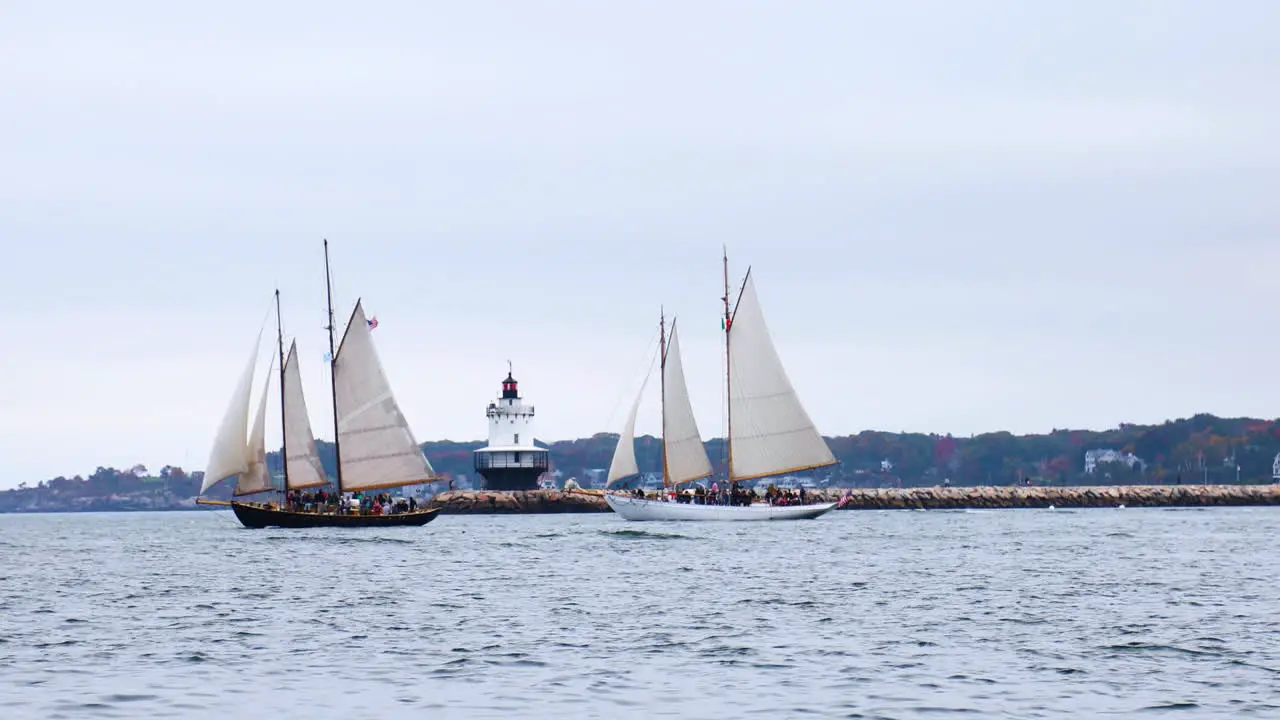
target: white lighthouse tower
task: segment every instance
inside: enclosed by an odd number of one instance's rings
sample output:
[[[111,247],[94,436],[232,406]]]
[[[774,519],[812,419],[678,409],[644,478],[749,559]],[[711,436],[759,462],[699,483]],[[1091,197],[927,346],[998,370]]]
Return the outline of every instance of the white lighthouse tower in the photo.
[[[474,452],[474,468],[484,479],[484,488],[488,490],[532,490],[537,488],[539,478],[549,468],[549,450],[535,446],[533,432],[534,407],[524,403],[518,392],[517,381],[513,378],[509,365],[509,372],[502,384],[502,393],[499,399],[489,404],[486,411],[489,427],[488,446]]]

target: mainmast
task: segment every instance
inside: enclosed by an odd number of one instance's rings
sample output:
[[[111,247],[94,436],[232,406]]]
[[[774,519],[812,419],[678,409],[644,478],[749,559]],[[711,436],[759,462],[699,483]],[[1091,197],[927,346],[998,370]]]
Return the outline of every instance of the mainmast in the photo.
[[[666,409],[665,376],[666,354],[665,325],[665,314],[664,309],[660,307],[660,386],[661,408],[661,426],[663,461],[663,488],[668,487],[669,469],[667,451],[666,422]]]
[[[727,252],[727,246],[725,246],[723,258],[724,276],[724,322],[726,354],[726,462],[727,479],[731,487],[733,482],[732,463],[732,411],[731,378],[731,366],[729,334],[732,322],[729,300],[729,284]]]
[[[725,294],[723,299],[725,307],[724,323],[726,351],[726,433],[727,477],[731,490],[735,482],[733,476],[732,447],[732,368],[730,334],[736,310],[741,301],[751,270],[749,265],[744,278],[743,283],[736,300],[731,307],[729,297],[727,249],[724,258],[724,284]]]
[[[336,367],[337,361],[334,334],[335,321],[332,301],[331,280],[327,238],[324,243],[326,282],[326,290],[328,310],[328,323],[326,328],[329,335],[331,384],[333,415],[336,479],[337,489],[340,496],[342,492],[342,471],[339,436],[339,424],[336,391]]]
[[[280,304],[280,293],[277,287],[275,295],[278,329],[278,343],[280,362],[280,383],[281,417],[282,439],[281,457],[283,472],[283,480],[280,492],[282,508],[286,504],[288,489],[288,464],[287,427],[285,393],[285,359],[283,347],[283,337],[282,318]]]

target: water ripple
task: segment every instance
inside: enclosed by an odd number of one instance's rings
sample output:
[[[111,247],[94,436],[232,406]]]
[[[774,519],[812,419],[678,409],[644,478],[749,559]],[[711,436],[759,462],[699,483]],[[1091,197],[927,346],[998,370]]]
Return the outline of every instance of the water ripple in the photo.
[[[424,717],[583,717],[616,718],[842,717],[857,718],[1162,716],[1273,717],[1280,715],[1280,554],[1269,551],[1280,534],[1280,510],[1215,508],[1180,510],[841,513],[806,523],[630,525],[614,516],[445,517],[422,529],[245,531],[222,513],[0,516],[0,717]]]

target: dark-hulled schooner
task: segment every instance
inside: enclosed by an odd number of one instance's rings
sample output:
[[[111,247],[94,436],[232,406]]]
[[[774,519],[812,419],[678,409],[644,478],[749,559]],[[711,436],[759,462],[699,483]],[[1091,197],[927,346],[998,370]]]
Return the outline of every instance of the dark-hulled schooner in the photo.
[[[229,503],[197,500],[203,504],[228,504],[242,524],[249,528],[373,527],[422,526],[436,517],[439,508],[373,514],[362,512],[358,506],[344,510],[343,493],[362,493],[441,480],[424,455],[396,401],[373,344],[370,323],[358,299],[340,343],[335,348],[335,329],[327,239],[324,243],[328,310],[329,356],[335,439],[336,473],[331,501],[303,508],[286,500],[290,493],[330,486],[318,455],[307,412],[294,340],[286,357],[278,289],[276,299],[280,371],[279,376],[282,430],[283,483],[277,490],[266,467],[265,431],[270,372],[250,430],[248,423],[254,372],[261,340],[261,331],[217,434],[200,493],[223,481],[236,476],[235,498]],[[279,491],[282,502],[251,501],[238,498]]]

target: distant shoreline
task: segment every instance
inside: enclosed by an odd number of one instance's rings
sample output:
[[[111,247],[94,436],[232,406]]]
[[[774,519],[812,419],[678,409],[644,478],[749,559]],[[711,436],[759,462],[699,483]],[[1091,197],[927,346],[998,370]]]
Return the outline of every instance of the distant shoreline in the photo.
[[[1280,420],[1229,418],[1200,414],[1155,425],[1123,424],[1103,431],[1058,429],[1046,434],[1017,436],[1002,431],[961,438],[935,434],[864,431],[854,435],[825,437],[837,464],[795,475],[790,480],[822,487],[923,489],[950,484],[953,488],[1023,486],[1028,479],[1035,487],[1188,486],[1193,483],[1216,486],[1267,484],[1280,476]],[[155,471],[137,464],[129,468],[98,467],[87,476],[59,477],[0,491],[0,513],[38,511],[197,510],[192,501],[202,488],[203,473],[167,465]],[[550,450],[554,481],[558,486],[575,477],[582,486],[600,485],[607,473],[619,436],[601,432],[589,438],[537,444]],[[476,486],[473,452],[483,443],[444,441],[423,442],[421,448],[438,477],[452,479],[459,488]],[[663,445],[661,439],[646,435],[635,439],[636,464],[644,482],[661,482]],[[716,477],[724,477],[727,447],[722,437],[704,443]],[[320,439],[316,446],[326,475],[336,477],[336,447]],[[233,496],[230,483],[221,483],[208,491],[208,499],[226,500]],[[275,477],[283,474],[279,452],[267,453],[267,468]]]

